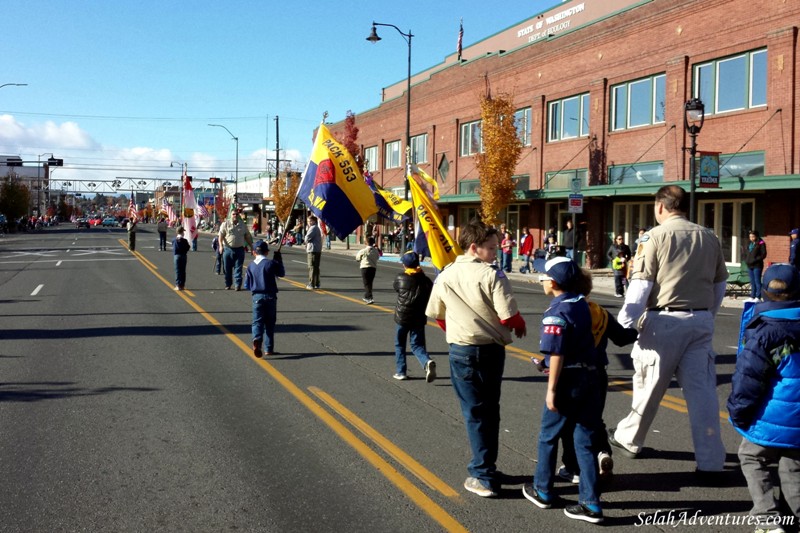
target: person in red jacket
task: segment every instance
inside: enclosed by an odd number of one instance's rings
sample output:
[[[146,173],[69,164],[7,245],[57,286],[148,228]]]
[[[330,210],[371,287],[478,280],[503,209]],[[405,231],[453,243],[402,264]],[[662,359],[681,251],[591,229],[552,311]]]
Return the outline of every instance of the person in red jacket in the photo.
[[[530,262],[534,247],[533,236],[528,227],[523,227],[521,232],[519,250],[520,257],[525,263],[520,269],[520,273],[530,273],[531,267]]]

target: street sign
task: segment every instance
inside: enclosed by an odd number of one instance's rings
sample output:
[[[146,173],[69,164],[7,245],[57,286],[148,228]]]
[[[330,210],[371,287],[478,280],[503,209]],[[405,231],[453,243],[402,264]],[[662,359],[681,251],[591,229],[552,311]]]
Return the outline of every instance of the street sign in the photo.
[[[583,214],[583,194],[570,194],[568,201],[568,213]]]
[[[576,177],[572,178],[571,183],[571,192],[574,194],[579,194],[581,193],[582,185],[582,178],[576,176]]]
[[[235,198],[236,203],[241,204],[261,204],[263,200],[263,197],[261,193],[246,193],[236,193]]]

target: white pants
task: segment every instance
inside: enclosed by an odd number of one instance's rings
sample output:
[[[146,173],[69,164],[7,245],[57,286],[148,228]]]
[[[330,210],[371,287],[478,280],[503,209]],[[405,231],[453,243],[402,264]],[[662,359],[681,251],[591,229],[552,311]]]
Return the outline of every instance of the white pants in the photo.
[[[710,312],[648,311],[643,321],[639,337],[631,353],[634,367],[632,408],[630,414],[618,424],[614,437],[622,445],[637,454],[641,450],[660,403],[674,375],[682,388],[688,409],[697,466],[701,471],[722,471],[726,453],[721,439],[719,405],[716,390],[715,356],[712,346],[714,319]]]

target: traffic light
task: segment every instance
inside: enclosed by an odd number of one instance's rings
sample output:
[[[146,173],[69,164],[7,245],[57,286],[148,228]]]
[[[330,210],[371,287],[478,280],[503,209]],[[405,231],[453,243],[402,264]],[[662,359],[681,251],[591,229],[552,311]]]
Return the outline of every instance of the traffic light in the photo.
[[[59,159],[52,157],[48,159],[48,166],[63,166],[63,159]]]
[[[210,177],[209,180],[209,182],[215,184],[220,182],[220,178],[216,177]]]

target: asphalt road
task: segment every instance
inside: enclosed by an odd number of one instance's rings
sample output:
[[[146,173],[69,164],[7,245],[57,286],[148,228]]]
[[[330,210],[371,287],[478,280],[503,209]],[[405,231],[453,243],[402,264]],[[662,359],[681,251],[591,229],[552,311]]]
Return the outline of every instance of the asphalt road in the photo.
[[[224,290],[223,278],[213,274],[210,236],[200,237],[200,252],[189,254],[187,292],[173,292],[172,253],[159,251],[153,226],[141,225],[135,254],[127,250],[122,229],[77,230],[64,225],[37,233],[0,237],[0,531],[439,531],[443,529],[478,531],[587,531],[596,527],[566,518],[560,509],[541,510],[523,498],[519,489],[534,471],[537,435],[546,382],[529,361],[538,346],[538,321],[547,302],[538,285],[514,278],[514,285],[530,334],[509,347],[503,386],[500,467],[509,481],[498,499],[481,499],[462,489],[469,453],[459,407],[451,388],[444,335],[432,325],[427,332],[429,350],[438,364],[440,379],[428,385],[415,359],[409,355],[410,381],[393,381],[393,280],[401,265],[382,260],[375,283],[375,305],[364,306],[358,265],[348,253],[323,253],[321,291],[306,291],[305,252],[283,248],[287,277],[280,284],[276,356],[257,361],[250,353],[250,293]],[[624,530],[682,530],[697,520],[740,521],[752,505],[734,455],[740,439],[725,420],[722,425],[729,466],[720,487],[706,487],[695,476],[688,417],[679,387],[673,384],[652,428],[643,457],[634,461],[617,455],[614,479],[603,495],[607,527]],[[606,422],[611,427],[628,412],[631,369],[628,348],[611,347]],[[725,309],[718,315],[716,339],[721,417],[730,387],[740,309]],[[702,531],[751,531],[753,527],[704,523]],[[557,482],[559,492],[567,502],[577,501],[577,486]],[[617,312],[620,301],[599,291],[594,299]]]

